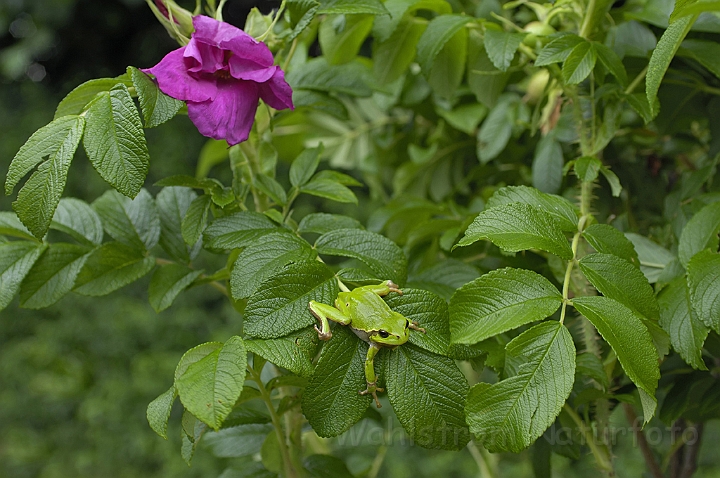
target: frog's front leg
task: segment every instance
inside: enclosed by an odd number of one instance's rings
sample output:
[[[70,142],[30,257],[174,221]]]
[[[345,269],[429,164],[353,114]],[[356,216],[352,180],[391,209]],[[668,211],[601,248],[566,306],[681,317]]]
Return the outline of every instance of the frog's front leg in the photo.
[[[321,328],[315,325],[318,335],[321,340],[328,340],[332,337],[332,333],[330,329],[328,319],[345,325],[349,325],[352,320],[334,307],[314,301],[309,301],[309,309],[314,316],[320,321]]]
[[[371,394],[376,404],[377,408],[381,408],[381,405],[378,399],[376,392],[384,392],[384,389],[377,387],[377,379],[374,370],[374,365],[373,361],[375,356],[381,348],[376,343],[370,343],[365,362],[366,390],[358,392],[362,395]]]

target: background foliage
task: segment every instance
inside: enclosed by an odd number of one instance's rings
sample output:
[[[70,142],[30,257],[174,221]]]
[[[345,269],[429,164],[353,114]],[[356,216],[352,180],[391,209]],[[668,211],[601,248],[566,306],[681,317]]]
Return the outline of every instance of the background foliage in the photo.
[[[409,258],[410,285],[432,290],[448,300],[456,288],[487,271],[508,266],[537,270],[551,279],[559,266],[534,254],[510,256],[482,243],[455,252],[454,277],[445,277],[435,263],[439,255],[448,255],[453,242],[501,185],[529,183],[544,191],[575,195],[573,179],[563,179],[562,170],[577,140],[571,112],[554,118],[547,98],[557,94],[552,85],[532,88],[544,76],[523,63],[527,37],[502,26],[510,20],[525,26],[534,18],[529,7],[520,7],[507,14],[494,2],[427,2],[431,7],[411,14],[395,26],[362,13],[325,21],[318,29],[318,43],[306,39],[307,52],[298,51],[289,78],[297,90],[296,103],[307,106],[279,120],[272,145],[278,152],[278,179],[309,190],[295,202],[295,218],[316,211],[346,213],[401,245]],[[171,417],[168,443],[158,439],[144,424],[145,405],[168,386],[157,377],[170,377],[181,353],[201,342],[226,339],[238,333],[238,315],[221,295],[207,286],[183,295],[171,308],[157,315],[146,303],[147,279],[101,301],[70,295],[47,311],[22,311],[15,303],[1,313],[2,427],[0,454],[7,476],[207,476],[251,460],[252,455],[227,460],[210,441],[188,468],[178,458],[180,415]],[[580,83],[596,65],[598,125],[588,147],[594,153],[607,145],[603,160],[619,178],[624,190],[618,198],[602,179],[593,206],[597,217],[623,231],[639,231],[673,252],[688,218],[716,196],[713,180],[718,144],[714,133],[716,66],[705,42],[720,31],[707,16],[692,35],[696,43],[684,43],[659,94],[662,110],[648,128],[641,121],[651,104],[617,91],[613,80],[624,86],[647,64],[647,58],[666,25],[672,5],[650,2],[617,4],[610,13],[619,26],[609,28],[608,44],[626,57],[619,68],[599,43],[560,45],[555,58],[536,58],[534,65],[562,63],[560,74],[566,83]],[[4,81],[0,96],[4,134],[0,154],[8,162],[31,133],[48,122],[59,99],[85,79],[122,74],[126,65],[149,66],[175,46],[140,2],[9,2],[0,7],[0,24],[5,25],[0,62]],[[309,449],[345,456],[353,473],[367,471],[379,454],[384,454],[383,473],[394,476],[477,473],[471,453],[431,452],[401,442],[400,424],[383,408],[384,432],[369,418],[341,438],[310,442]],[[151,162],[147,186],[173,174],[195,174],[195,163],[204,142],[184,116],[147,132]],[[303,145],[312,146],[323,142],[322,158],[368,185],[356,191],[359,207],[343,188],[312,188],[294,176],[288,165]],[[64,195],[95,200],[107,187],[87,161],[75,160]],[[534,448],[519,455],[484,456],[488,463],[513,476],[531,476],[533,457],[543,452]],[[619,476],[637,476],[645,468],[627,436],[613,446]],[[554,454],[553,465],[556,476],[584,476],[593,470],[592,460],[576,453],[574,461]],[[477,31],[463,29],[469,19],[450,15],[451,11],[488,19],[481,44]],[[717,476],[716,457],[704,446],[698,476]],[[247,5],[230,1],[224,18],[242,26]],[[468,365],[463,371],[473,381],[495,381],[498,376],[487,367],[481,376]],[[324,68],[330,73],[346,67],[335,83],[319,84],[315,75]],[[376,59],[371,69],[360,60],[346,64],[349,50]],[[703,441],[712,444],[718,432],[709,421]],[[609,421],[623,427],[626,419],[618,406]],[[653,249],[644,256],[669,262],[662,249]],[[674,355],[665,366],[681,370],[687,367]],[[558,122],[548,135],[536,134],[549,120]],[[588,258],[580,268],[589,279],[594,266]],[[425,77],[408,64],[413,60],[432,74]],[[370,438],[390,433],[391,447]],[[232,181],[228,170],[213,173],[226,184]],[[231,283],[237,299],[249,285]],[[679,257],[686,265],[692,254],[680,248]],[[272,182],[260,191],[274,200]],[[641,257],[641,246],[658,248],[637,240],[635,247]],[[268,429],[258,424],[258,436],[264,439]],[[601,283],[590,279],[597,289],[609,296]],[[434,28],[443,40],[423,33]],[[316,197],[341,198],[339,205]],[[322,50],[324,58],[303,62]],[[565,254],[550,243],[545,250]],[[472,344],[496,332],[465,341]],[[510,250],[518,244],[495,242]],[[661,382],[661,399],[670,386]],[[363,41],[372,29],[373,43]],[[659,448],[668,450],[668,436]],[[620,99],[633,107],[620,108]],[[517,333],[502,337],[508,343]]]

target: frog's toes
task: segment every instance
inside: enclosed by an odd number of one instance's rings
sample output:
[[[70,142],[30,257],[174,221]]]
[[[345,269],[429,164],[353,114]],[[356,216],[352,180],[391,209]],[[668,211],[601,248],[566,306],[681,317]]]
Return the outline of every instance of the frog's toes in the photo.
[[[426,333],[426,331],[424,328],[420,327],[419,328],[419,323],[416,321],[412,321],[409,326],[410,329],[424,333]]]
[[[388,280],[386,284],[389,287],[389,291],[399,293],[397,294],[402,295],[402,290],[400,290],[398,285],[393,282],[392,280]]]
[[[366,382],[367,384],[366,390],[358,392],[360,395],[364,395],[371,394],[375,402],[377,408],[382,408],[382,407],[377,396],[377,392],[385,392],[384,388],[375,387],[377,382]]]
[[[329,340],[332,336],[332,332],[328,331],[327,333],[323,333],[321,329],[316,325],[314,327],[318,334],[319,339],[325,341]]]

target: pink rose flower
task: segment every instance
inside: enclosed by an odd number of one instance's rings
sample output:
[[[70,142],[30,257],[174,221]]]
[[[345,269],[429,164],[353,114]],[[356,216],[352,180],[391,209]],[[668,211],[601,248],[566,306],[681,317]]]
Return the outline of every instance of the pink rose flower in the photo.
[[[186,46],[170,52],[157,65],[144,71],[154,75],[162,92],[173,98],[187,102],[189,118],[203,135],[216,139],[225,139],[231,146],[247,139],[252,126],[260,98],[276,110],[292,108],[292,90],[285,80],[283,71],[273,64],[273,57],[268,47],[232,25],[204,16],[194,16],[193,23],[195,30]]]

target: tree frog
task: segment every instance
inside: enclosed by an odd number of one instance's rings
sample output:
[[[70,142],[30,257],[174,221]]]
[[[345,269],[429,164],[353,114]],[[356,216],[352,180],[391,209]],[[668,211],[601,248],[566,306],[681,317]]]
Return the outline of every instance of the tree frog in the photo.
[[[333,306],[312,301],[309,302],[309,309],[321,324],[315,327],[321,340],[329,340],[332,336],[328,319],[344,325],[348,325],[355,334],[369,345],[364,367],[367,385],[365,390],[358,392],[362,395],[372,394],[377,407],[382,408],[376,394],[385,390],[378,387],[373,362],[375,356],[382,347],[393,348],[407,342],[410,329],[425,333],[425,329],[419,327],[417,322],[411,321],[399,313],[392,310],[381,297],[393,292],[403,293],[393,281],[389,280],[380,284],[359,287],[349,292],[340,292]]]

